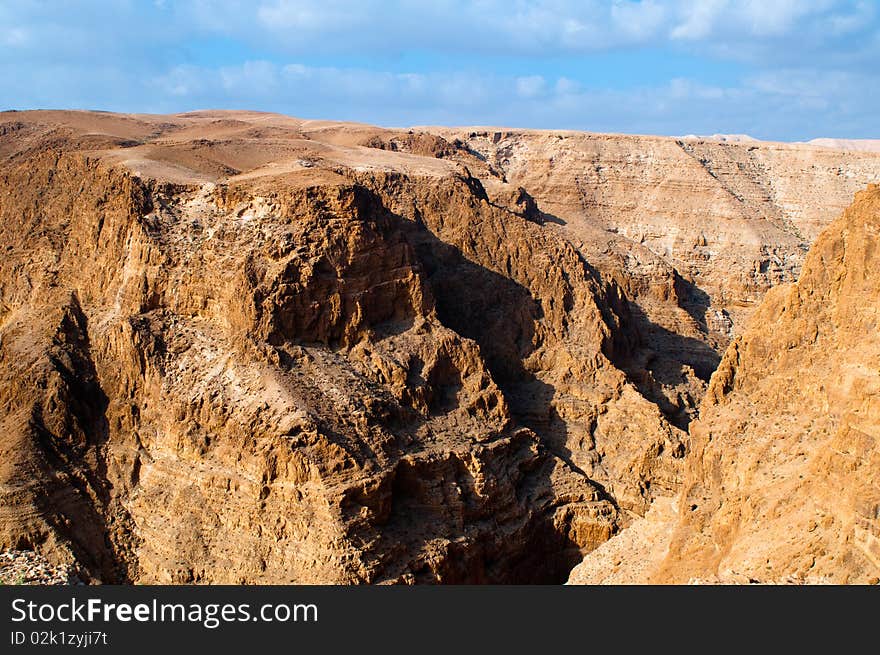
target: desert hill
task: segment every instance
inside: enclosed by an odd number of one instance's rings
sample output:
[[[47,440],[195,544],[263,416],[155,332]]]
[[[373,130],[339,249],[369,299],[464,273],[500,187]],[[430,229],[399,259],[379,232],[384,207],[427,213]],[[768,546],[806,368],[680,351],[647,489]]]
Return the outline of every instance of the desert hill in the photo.
[[[76,563],[91,580],[130,582],[559,582],[584,555],[643,516],[654,500],[678,495],[703,447],[698,427],[694,450],[688,432],[701,402],[709,408],[719,383],[706,387],[732,337],[736,338],[769,288],[796,280],[811,242],[865,185],[880,178],[880,155],[813,146],[474,128],[394,130],[249,112],[202,112],[165,116],[44,111],[0,113],[0,547],[36,550],[58,564]]]
[[[572,582],[793,582],[876,583],[880,574],[880,387],[880,350],[877,327],[880,286],[880,187],[875,185],[857,195],[855,203],[822,233],[808,255],[798,283],[774,288],[758,308],[743,335],[733,340],[712,380],[697,421],[691,424],[692,449],[687,458],[682,495],[672,503],[664,501],[631,531],[606,544],[573,572]],[[642,563],[632,567],[636,551]]]

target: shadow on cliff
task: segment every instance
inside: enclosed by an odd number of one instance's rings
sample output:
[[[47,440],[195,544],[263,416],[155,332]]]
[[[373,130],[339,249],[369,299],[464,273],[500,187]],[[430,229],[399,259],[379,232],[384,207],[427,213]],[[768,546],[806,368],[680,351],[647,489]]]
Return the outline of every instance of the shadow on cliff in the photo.
[[[635,347],[615,351],[611,357],[614,364],[626,373],[628,378],[645,398],[656,404],[667,419],[675,426],[686,432],[697,407],[700,398],[678,397],[674,403],[663,391],[663,387],[672,388],[687,382],[683,366],[689,366],[700,380],[707,383],[720,362],[721,354],[703,341],[676,333],[652,321],[638,304],[629,302],[629,311],[626,320],[630,323],[629,328],[636,336]]]
[[[711,303],[710,296],[692,282],[684,279],[675,271],[674,278],[674,283],[676,294],[679,299],[678,305],[688,313],[699,326],[704,333],[708,331],[705,315]]]
[[[477,548],[475,556],[484,560],[477,566],[463,560],[458,570],[444,572],[444,581],[456,583],[481,583],[558,584],[567,580],[569,572],[582,558],[582,553],[565,528],[554,524],[551,474],[555,466],[564,465],[587,480],[587,475],[572,463],[571,451],[566,448],[567,428],[552,404],[557,391],[525,368],[524,361],[537,347],[536,325],[543,317],[542,306],[523,285],[466,257],[460,249],[440,239],[423,224],[392,213],[383,207],[394,227],[403,231],[415,254],[435,302],[436,313],[443,325],[478,344],[486,366],[507,401],[514,425],[528,428],[539,437],[542,463],[527,472],[518,484],[516,501],[527,505],[526,498],[538,499],[534,506],[525,506],[523,512],[531,516],[529,526],[513,540],[505,540],[501,547],[508,552],[488,553],[485,547]],[[588,481],[601,495],[608,496],[601,487]]]
[[[67,539],[81,571],[88,578],[113,583],[122,583],[129,580],[130,570],[114,537],[112,485],[109,480],[105,452],[109,436],[109,425],[106,413],[110,401],[100,385],[91,352],[87,319],[73,293],[53,342],[49,357],[52,367],[52,375],[58,375],[59,383],[48,386],[55,391],[41,403],[35,403],[31,415],[30,426],[40,444],[45,461],[42,467],[48,467],[46,478],[47,489],[36,497],[36,501],[50,525]]]
[[[567,225],[567,221],[555,215],[542,211],[540,213],[541,219],[543,223],[551,223],[562,226]]]

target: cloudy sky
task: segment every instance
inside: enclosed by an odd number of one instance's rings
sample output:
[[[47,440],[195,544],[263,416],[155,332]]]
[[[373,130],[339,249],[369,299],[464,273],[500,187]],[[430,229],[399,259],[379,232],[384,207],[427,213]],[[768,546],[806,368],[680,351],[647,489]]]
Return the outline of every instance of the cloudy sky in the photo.
[[[477,124],[661,134],[747,133],[764,139],[797,140],[817,137],[880,138],[880,4],[871,0],[532,0],[433,0],[178,0],[0,0],[0,108],[87,108],[119,111],[174,112],[205,108],[242,108],[275,111],[301,117],[351,120],[394,126],[425,124]]]

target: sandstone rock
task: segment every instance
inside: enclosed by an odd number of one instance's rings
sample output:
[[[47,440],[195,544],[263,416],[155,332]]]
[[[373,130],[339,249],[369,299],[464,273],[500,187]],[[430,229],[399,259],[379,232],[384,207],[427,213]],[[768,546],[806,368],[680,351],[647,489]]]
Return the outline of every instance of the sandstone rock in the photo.
[[[627,303],[617,287],[594,274],[576,250],[531,220],[488,202],[480,182],[454,163],[432,164],[408,155],[310,141],[279,118],[296,160],[245,170],[256,146],[244,135],[220,143],[212,137],[254,129],[249,120],[196,117],[157,119],[79,114],[35,114],[27,136],[8,146],[2,177],[3,244],[11,254],[2,264],[3,513],[0,532],[4,545],[33,546],[57,562],[79,562],[95,580],[155,582],[560,581],[583,553],[610,537],[623,520],[619,507],[645,508],[655,489],[676,487],[684,438],[608,358],[625,340],[619,333]],[[116,136],[93,139],[96,128]]]
[[[680,492],[691,423],[722,350],[766,288],[795,274],[804,241],[789,223],[807,232],[827,220],[823,211],[763,212],[758,188],[779,176],[796,197],[793,168],[807,161],[835,162],[842,174],[816,173],[833,199],[880,169],[880,157],[815,148],[513,132],[394,131],[249,112],[205,112],[164,117],[80,112],[18,112],[0,115],[0,531],[0,548],[36,549],[57,565],[75,564],[92,580],[134,582],[452,582],[552,582],[564,580],[577,560],[645,513],[653,501]],[[668,253],[659,232],[665,220],[683,235]],[[567,163],[558,175],[544,171],[543,153]],[[758,160],[777,163],[757,177]]]
[[[698,420],[690,425],[694,448],[687,458],[685,485],[678,503],[678,516],[648,516],[641,527],[605,545],[614,552],[631,553],[646,532],[664,535],[652,543],[652,565],[635,570],[629,563],[622,575],[630,582],[802,582],[871,583],[880,571],[880,441],[880,345],[876,330],[880,298],[880,187],[875,185],[857,195],[855,203],[824,231],[810,251],[797,284],[778,286],[767,295],[743,334],[732,342],[712,380]],[[591,556],[572,573],[571,581],[586,583],[601,581],[601,564]]]
[[[646,137],[555,131],[425,128],[464,147],[449,156],[467,165],[483,182],[491,199],[510,207],[511,188],[523,187],[537,203],[547,227],[571,242],[604,277],[615,280],[631,302],[632,318],[643,338],[621,365],[639,387],[678,427],[684,428],[695,415],[709,378],[730,338],[739,332],[769,287],[796,280],[806,251],[821,230],[848,205],[857,191],[880,179],[878,152],[762,142],[751,139]],[[472,161],[474,154],[484,162],[482,169]]]

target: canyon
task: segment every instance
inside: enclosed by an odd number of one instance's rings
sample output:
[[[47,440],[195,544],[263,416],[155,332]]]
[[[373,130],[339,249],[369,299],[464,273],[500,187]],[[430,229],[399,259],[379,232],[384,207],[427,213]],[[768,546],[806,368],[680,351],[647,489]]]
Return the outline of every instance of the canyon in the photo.
[[[166,116],[65,111],[0,112],[0,549],[33,551],[93,583],[562,583],[619,581],[872,580],[878,572],[876,293],[877,203],[880,153],[846,143],[794,144],[484,128],[382,128],[253,112],[207,111]],[[786,524],[811,537],[788,541]],[[763,525],[779,542],[761,543]]]
[[[757,309],[748,328],[728,348],[704,398],[699,419],[691,425],[692,442],[680,497],[660,502],[626,532],[593,552],[572,572],[571,581],[582,583],[658,582],[879,584],[880,566],[880,346],[877,327],[880,290],[880,186],[873,185],[858,194],[854,203],[820,235],[806,259],[799,281],[772,289]]]

